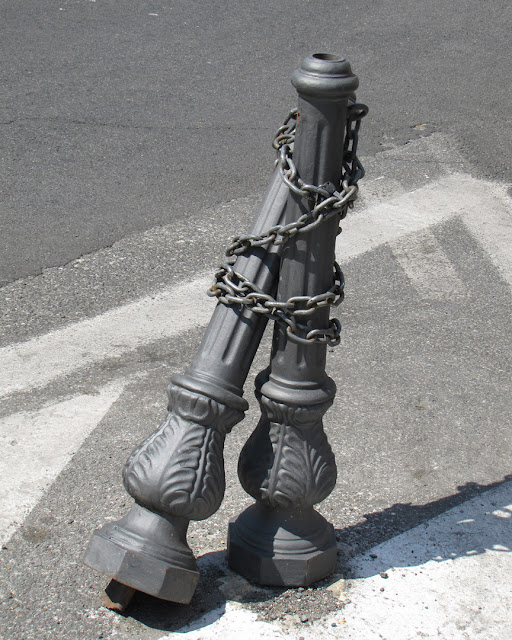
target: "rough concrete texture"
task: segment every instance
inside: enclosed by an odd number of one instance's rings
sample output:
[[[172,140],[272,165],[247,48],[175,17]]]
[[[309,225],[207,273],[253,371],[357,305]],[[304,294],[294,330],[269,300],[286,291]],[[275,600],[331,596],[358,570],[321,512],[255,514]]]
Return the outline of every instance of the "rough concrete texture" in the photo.
[[[346,564],[345,579],[334,575],[330,585],[316,589],[337,594],[337,607],[332,601],[327,608],[317,594],[310,596],[311,590],[286,592],[263,612],[261,608],[245,604],[245,598],[253,600],[257,592],[236,575],[222,579],[221,588],[227,599],[226,605],[208,614],[179,632],[162,636],[162,640],[178,637],[190,640],[237,639],[242,629],[244,637],[256,640],[267,638],[292,639],[305,638],[400,640],[418,638],[507,640],[512,634],[512,588],[510,582],[512,566],[512,480],[497,487],[369,550],[364,554],[353,558]],[[317,600],[316,605],[324,608],[323,617],[316,621],[309,611],[309,600]],[[287,621],[286,625],[267,622],[276,618]]]

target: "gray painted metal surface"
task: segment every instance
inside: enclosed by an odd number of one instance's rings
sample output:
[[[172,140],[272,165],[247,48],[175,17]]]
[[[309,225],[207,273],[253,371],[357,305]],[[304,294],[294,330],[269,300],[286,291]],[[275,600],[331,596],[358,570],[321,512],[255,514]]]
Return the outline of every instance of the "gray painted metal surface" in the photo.
[[[256,379],[256,394],[262,410],[262,418],[241,453],[239,464],[239,476],[244,489],[258,501],[230,523],[229,550],[229,566],[258,583],[293,586],[308,585],[332,573],[336,565],[336,542],[332,525],[313,509],[313,505],[325,500],[336,484],[336,468],[333,454],[322,427],[322,416],[332,404],[336,387],[325,371],[327,344],[298,342],[289,339],[289,328],[281,323],[275,323],[271,363]],[[346,59],[324,54],[314,54],[306,59],[292,77],[299,96],[299,116],[294,154],[299,175],[307,182],[318,185],[328,183],[339,184],[342,169],[344,132],[349,98],[359,85]],[[335,245],[339,219],[334,216],[306,234],[292,237],[284,249],[277,298],[284,300],[297,296],[311,295],[327,289],[332,282]],[[290,191],[287,210],[288,222],[296,219],[311,207],[310,202]],[[329,323],[329,309],[327,305],[308,317],[306,332],[324,327]]]

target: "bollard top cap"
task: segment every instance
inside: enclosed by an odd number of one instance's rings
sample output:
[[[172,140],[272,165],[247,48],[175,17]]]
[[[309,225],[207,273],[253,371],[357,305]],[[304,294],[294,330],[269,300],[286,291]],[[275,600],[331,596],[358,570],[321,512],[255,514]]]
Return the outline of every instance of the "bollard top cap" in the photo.
[[[339,101],[352,95],[358,87],[359,82],[357,76],[352,73],[350,63],[342,56],[326,53],[314,53],[304,59],[300,68],[293,73],[291,82],[301,96],[305,98],[314,98],[325,100]]]

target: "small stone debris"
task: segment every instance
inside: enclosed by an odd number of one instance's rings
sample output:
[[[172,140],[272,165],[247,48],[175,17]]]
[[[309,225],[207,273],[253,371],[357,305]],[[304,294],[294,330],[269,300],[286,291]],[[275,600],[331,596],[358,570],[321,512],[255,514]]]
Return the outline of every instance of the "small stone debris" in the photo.
[[[303,615],[299,617],[301,618],[300,619],[301,623],[305,623],[309,621],[309,618],[307,616]]]
[[[381,578],[386,579],[390,576],[387,575],[389,574],[385,572],[380,572],[380,574],[379,574]]]
[[[374,559],[378,558],[378,555],[374,553],[370,553],[370,558]]]

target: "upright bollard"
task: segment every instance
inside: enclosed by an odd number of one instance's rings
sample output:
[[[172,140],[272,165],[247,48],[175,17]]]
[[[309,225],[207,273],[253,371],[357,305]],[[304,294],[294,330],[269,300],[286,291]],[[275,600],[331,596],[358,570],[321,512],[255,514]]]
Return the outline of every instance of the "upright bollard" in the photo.
[[[135,589],[163,599],[187,604],[193,596],[199,576],[195,560],[186,540],[189,521],[206,519],[218,509],[222,501],[225,487],[223,453],[225,435],[242,419],[248,404],[242,397],[244,383],[268,319],[239,306],[228,306],[218,303],[195,358],[185,374],[172,377],[169,389],[169,413],[163,424],[132,453],[123,470],[125,488],[135,501],[134,507],[121,520],[109,523],[94,532],[84,557],[87,565],[108,575],[116,582],[126,586],[125,591],[115,584],[107,589],[106,604],[112,608],[123,609]],[[275,245],[268,248],[256,247],[247,255],[240,255],[231,271],[249,279],[265,292],[275,291],[281,247]],[[282,221],[288,190],[276,168],[268,191],[255,218],[251,234],[257,235]]]
[[[318,292],[329,291],[333,281],[334,253],[339,217],[332,216],[307,232],[290,238],[284,249],[279,280],[278,299],[302,303],[303,324],[297,324],[292,316],[287,323],[275,323],[270,367],[257,377],[256,392],[262,411],[260,422],[242,450],[239,461],[239,478],[245,490],[257,501],[229,525],[228,562],[235,571],[260,584],[293,586],[308,585],[332,573],[336,565],[336,544],[333,527],[312,507],[327,497],[334,487],[337,473],[333,454],[322,427],[322,416],[332,404],[336,387],[325,371],[327,344],[337,330],[329,321],[329,307],[335,296],[317,296]],[[284,169],[291,183],[286,222],[294,221],[311,210],[311,185],[320,185],[331,194],[342,174],[344,139],[349,99],[359,84],[345,58],[324,54],[316,54],[307,58],[291,79],[298,93],[298,120],[293,158],[301,184],[288,164]],[[300,307],[295,313],[295,319],[301,319]],[[342,288],[342,277],[338,272],[339,287]]]

